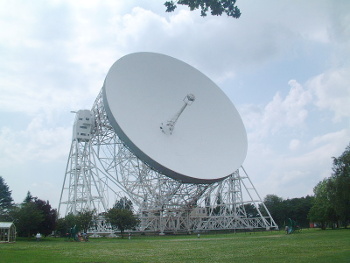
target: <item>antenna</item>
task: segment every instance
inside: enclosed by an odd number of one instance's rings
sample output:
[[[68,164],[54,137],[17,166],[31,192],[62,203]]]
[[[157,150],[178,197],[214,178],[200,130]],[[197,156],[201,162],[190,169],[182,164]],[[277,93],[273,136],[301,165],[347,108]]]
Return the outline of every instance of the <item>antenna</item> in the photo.
[[[232,103],[216,84],[198,70],[183,62],[168,56],[154,53],[143,52],[128,55],[120,59],[112,66],[107,75],[102,89],[103,103],[111,125],[118,136],[137,157],[155,170],[173,179],[188,183],[210,183],[224,179],[238,169],[244,161],[247,151],[247,136],[244,125],[238,112]],[[183,105],[179,105],[179,100],[183,100]],[[192,104],[191,110],[186,109]]]
[[[183,99],[184,103],[184,104],[178,112],[169,120],[165,122],[167,124],[161,123],[160,130],[161,128],[162,132],[168,135],[171,135],[175,127],[176,122],[187,106],[189,106],[194,102],[195,98],[196,97],[192,94],[189,94]]]
[[[108,200],[115,200],[126,195],[132,201],[140,219],[139,231],[165,233],[237,229],[278,228],[242,166],[247,153],[247,134],[240,115],[230,100],[213,81],[196,69],[184,62],[162,54],[142,52],[127,55],[121,58],[112,65],[106,77],[101,91],[97,97],[91,110],[77,111],[70,156],[67,165],[65,179],[59,204],[67,206],[66,214],[79,211],[85,208],[95,208],[100,216],[108,208]],[[109,227],[101,216],[92,231],[96,235],[114,232]],[[248,215],[245,210],[246,204],[251,204],[257,211]],[[66,192],[69,200],[63,200]],[[194,103],[193,107],[186,109]]]

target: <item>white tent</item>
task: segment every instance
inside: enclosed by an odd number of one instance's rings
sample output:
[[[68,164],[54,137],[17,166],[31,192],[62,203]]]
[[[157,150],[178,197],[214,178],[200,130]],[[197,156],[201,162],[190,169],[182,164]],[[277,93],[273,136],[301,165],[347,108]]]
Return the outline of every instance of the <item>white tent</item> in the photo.
[[[10,222],[0,222],[0,242],[15,242],[16,238],[16,227],[15,227],[14,223]]]

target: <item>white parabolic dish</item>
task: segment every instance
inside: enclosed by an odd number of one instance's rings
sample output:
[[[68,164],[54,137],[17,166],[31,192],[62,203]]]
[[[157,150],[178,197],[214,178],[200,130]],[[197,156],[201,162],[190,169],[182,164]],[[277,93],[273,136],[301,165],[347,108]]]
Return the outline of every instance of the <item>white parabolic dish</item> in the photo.
[[[245,128],[238,112],[230,100],[210,79],[193,67],[179,60],[162,54],[144,52],[127,55],[115,62],[107,74],[103,88],[103,101],[107,116],[117,135],[134,154],[154,169],[167,176],[185,183],[210,183],[221,180],[236,171],[244,161],[247,151],[247,138]],[[177,121],[172,134],[165,134],[160,128],[161,124],[171,119],[181,108],[184,104],[184,98],[189,94],[195,95],[195,101],[185,109]]]

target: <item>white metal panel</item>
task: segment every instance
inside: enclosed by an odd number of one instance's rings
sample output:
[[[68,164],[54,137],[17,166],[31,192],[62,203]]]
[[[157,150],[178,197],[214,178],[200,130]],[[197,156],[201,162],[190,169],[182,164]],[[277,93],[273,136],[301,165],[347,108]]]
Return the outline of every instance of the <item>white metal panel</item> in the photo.
[[[198,183],[207,183],[216,181],[228,176],[237,170],[245,159],[247,150],[247,138],[245,129],[239,114],[230,100],[210,79],[193,67],[181,61],[165,55],[144,52],[131,54],[123,57],[114,64],[107,75],[103,88],[104,103],[108,118],[117,134],[137,156],[155,169],[168,176],[185,182]],[[178,120],[172,134],[166,134],[161,131],[160,127],[163,122],[169,120],[183,105],[183,98],[189,94],[193,94],[196,98],[192,105],[185,110]]]
[[[76,140],[83,141],[89,141],[91,137],[91,131],[93,123],[93,117],[90,110],[80,110],[76,112],[76,116],[73,128],[73,140],[78,139]]]

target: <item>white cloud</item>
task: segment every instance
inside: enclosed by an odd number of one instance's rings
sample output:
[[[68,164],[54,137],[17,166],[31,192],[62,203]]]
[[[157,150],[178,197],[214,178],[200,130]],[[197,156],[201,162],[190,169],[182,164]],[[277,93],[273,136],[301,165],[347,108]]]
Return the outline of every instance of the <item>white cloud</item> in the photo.
[[[339,1],[335,6],[332,1],[331,8],[330,7],[329,11],[331,14],[332,19],[330,24],[329,27],[329,31],[332,38],[332,41],[339,43],[349,44],[350,40],[350,16],[349,12],[350,6],[350,2],[348,1]],[[348,50],[349,52],[349,48],[348,46]]]
[[[0,133],[0,156],[2,156],[0,163],[1,167],[10,167],[14,165],[22,165],[31,161],[42,162],[51,162],[66,156],[69,149],[69,144],[71,139],[72,129],[71,127],[65,128],[59,126],[52,128],[48,127],[47,123],[43,120],[47,117],[39,116],[35,116],[24,130],[15,130],[5,127],[1,128]]]
[[[312,99],[311,93],[294,80],[289,81],[290,89],[288,93],[284,99],[278,91],[271,101],[265,106],[258,107],[253,105],[247,105],[242,107],[242,114],[248,129],[254,129],[255,133],[261,137],[267,136],[269,134],[274,134],[286,129],[299,129],[303,126],[308,114],[307,108]]]
[[[292,139],[289,144],[289,149],[291,150],[295,150],[299,148],[300,146],[300,140],[296,139]]]
[[[338,157],[345,149],[349,142],[350,134],[350,129],[345,129],[340,131],[326,134],[319,136],[299,147],[297,152],[293,151],[282,154],[277,151],[270,151],[268,155],[256,153],[255,157],[254,166],[249,159],[249,167],[255,180],[258,184],[262,194],[276,194],[285,198],[300,197],[308,194],[312,194],[312,190],[315,185],[324,178],[331,176],[332,157]],[[259,147],[266,150],[270,145],[263,145]]]
[[[327,110],[331,111],[334,115],[334,120],[339,121],[343,118],[350,118],[350,78],[349,80],[350,72],[350,66],[349,68],[333,69],[319,75],[311,79],[307,84],[308,88],[312,91],[315,96],[315,105],[322,110]]]
[[[247,125],[249,145],[248,155],[245,165],[251,172],[253,180],[264,195],[273,193],[283,197],[298,197],[312,194],[312,188],[322,179],[331,175],[332,157],[341,155],[350,140],[350,126],[345,124],[345,128],[338,130],[329,125],[329,119],[315,119],[315,106],[320,107],[321,98],[324,98],[324,102],[334,106],[322,108],[339,116],[342,109],[347,109],[349,104],[348,92],[344,85],[335,89],[334,93],[328,95],[329,100],[326,99],[327,95],[319,96],[328,90],[329,85],[321,85],[323,79],[319,76],[306,83],[305,88],[295,80],[289,81],[290,89],[285,98],[278,93],[265,105],[256,106],[252,105],[243,106],[242,116]],[[340,83],[347,82],[344,77],[335,77],[330,73],[332,83],[336,79]],[[327,129],[317,130],[319,125],[328,125]],[[309,111],[313,111],[312,119],[308,119]],[[342,116],[349,113],[348,109]]]
[[[290,81],[289,84],[291,88],[288,95],[283,100],[278,92],[272,100],[265,108],[265,110],[262,121],[265,126],[271,127],[271,131],[274,133],[284,126],[289,127],[295,127],[301,125],[305,120],[309,112],[305,108],[310,101],[311,101],[311,97],[308,91],[304,90],[300,84],[295,81]]]

